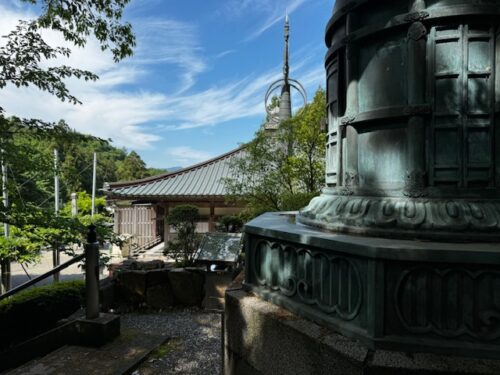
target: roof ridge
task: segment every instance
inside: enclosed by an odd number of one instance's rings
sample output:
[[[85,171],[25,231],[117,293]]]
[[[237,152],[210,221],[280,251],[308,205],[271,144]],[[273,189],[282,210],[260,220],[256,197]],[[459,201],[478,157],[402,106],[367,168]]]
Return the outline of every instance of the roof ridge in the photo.
[[[118,188],[130,186],[134,186],[149,183],[168,178],[188,172],[205,166],[218,161],[222,160],[235,154],[241,151],[247,147],[245,143],[244,145],[208,160],[187,167],[173,172],[169,172],[141,179],[131,181],[127,181],[107,183],[109,187],[109,189],[114,188]]]

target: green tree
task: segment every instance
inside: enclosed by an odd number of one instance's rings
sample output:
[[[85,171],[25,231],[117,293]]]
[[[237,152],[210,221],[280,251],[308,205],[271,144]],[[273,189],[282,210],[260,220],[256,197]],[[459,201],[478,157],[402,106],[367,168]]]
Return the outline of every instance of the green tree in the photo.
[[[33,86],[56,96],[61,100],[76,104],[81,102],[69,92],[65,80],[71,77],[87,80],[97,80],[97,76],[91,72],[64,65],[52,64],[53,60],[62,56],[69,56],[72,51],[68,48],[49,45],[40,34],[43,29],[49,29],[61,34],[65,40],[78,47],[83,47],[91,36],[95,37],[103,50],[110,50],[116,62],[131,55],[135,40],[130,24],[121,22],[124,7],[130,0],[20,0],[31,5],[40,12],[38,18],[28,21],[20,21],[14,30],[4,36],[5,44],[0,47],[0,90],[9,83],[18,87]],[[28,131],[40,139],[60,140],[75,136],[66,127],[48,123],[41,120],[15,119],[15,124],[4,116],[4,110],[0,105],[0,146],[2,163],[11,168],[27,156],[26,149],[17,147],[14,135]],[[41,209],[40,207],[20,198],[21,202],[14,202],[7,211],[3,201],[1,207],[1,221],[15,225],[15,231],[21,232],[18,238],[28,238],[42,228],[50,230],[82,229],[76,224],[72,225],[72,220],[61,216],[51,215],[51,211]],[[0,254],[8,254],[0,260],[5,271],[8,262],[21,259],[20,255],[16,256],[16,250],[24,247],[20,245],[13,246],[11,240],[1,242]],[[16,193],[9,184],[8,190],[12,197]],[[37,171],[46,174],[50,169],[44,168]],[[36,188],[42,192],[46,187],[42,185]],[[55,237],[64,237],[62,232]],[[37,161],[29,158],[29,163]]]
[[[84,191],[82,191],[77,193],[77,212],[79,216],[91,215],[92,207],[92,198],[90,194]],[[105,197],[96,197],[95,202],[95,212],[99,214],[106,215],[105,206],[106,208],[106,201]],[[67,216],[71,216],[72,212],[72,205],[70,200],[64,206],[61,212]]]
[[[186,265],[191,264],[196,251],[200,243],[201,237],[196,231],[197,222],[198,222],[200,218],[198,208],[192,205],[180,205],[175,207],[174,207],[166,218],[167,223],[172,226],[176,233],[177,237],[176,239],[167,243],[165,250],[165,254],[173,254],[176,258],[177,262],[180,254],[183,258],[183,263]]]
[[[168,171],[167,169],[159,168],[155,168],[149,167],[151,168],[147,168],[147,177],[154,176],[162,174],[168,173]]]
[[[20,195],[25,200],[46,208],[53,207],[54,177],[54,149],[59,150],[59,166],[58,171],[60,182],[60,195],[63,202],[69,201],[71,192],[92,190],[92,175],[93,153],[97,151],[97,186],[103,186],[105,181],[117,181],[117,164],[126,157],[125,151],[111,146],[108,141],[98,139],[72,131],[66,123],[61,120],[53,129],[65,134],[58,137],[48,133],[40,137],[31,129],[24,128],[23,123],[17,119],[11,118],[6,120],[7,128],[13,135],[11,139],[4,139],[6,144],[10,147],[8,151],[9,173],[15,186],[12,186],[14,199]]]
[[[230,233],[236,233],[241,232],[242,228],[243,228],[244,222],[239,216],[229,215],[225,216],[223,216],[219,219],[217,227],[217,230],[221,232]]]
[[[321,129],[321,124],[325,115],[325,93],[324,89],[318,89],[312,102],[299,110],[297,114],[290,120],[280,123],[277,131],[270,136],[263,128],[257,132],[254,139],[246,145],[244,156],[233,161],[231,167],[234,177],[226,179],[225,183],[231,200],[245,203],[244,218],[249,219],[268,211],[278,211],[297,210],[305,206],[313,197],[317,195],[324,184],[324,174],[325,136]]]
[[[118,164],[117,177],[119,181],[130,181],[143,178],[148,176],[148,171],[145,163],[141,158],[135,151],[131,151],[125,158],[123,161]]]
[[[63,65],[50,66],[47,62],[62,56],[68,57],[72,51],[68,48],[50,46],[42,37],[41,30],[48,29],[58,32],[63,36],[65,40],[77,47],[85,47],[90,35],[95,37],[103,50],[109,49],[112,53],[114,60],[118,61],[132,54],[132,49],[135,44],[135,40],[130,24],[121,22],[124,7],[130,0],[20,0],[33,5],[42,10],[38,18],[30,21],[20,21],[14,30],[5,36],[6,41],[4,46],[0,47],[0,89],[11,83],[18,87],[31,85],[55,95],[62,100],[67,100],[73,103],[80,103],[78,99],[69,92],[64,80],[69,77],[81,78],[87,80],[97,80],[97,76],[91,72]]]

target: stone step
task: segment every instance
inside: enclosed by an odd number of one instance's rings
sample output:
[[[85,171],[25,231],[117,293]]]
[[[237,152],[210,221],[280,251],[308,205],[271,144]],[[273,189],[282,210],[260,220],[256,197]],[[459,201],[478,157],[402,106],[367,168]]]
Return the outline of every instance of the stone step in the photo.
[[[17,368],[2,374],[17,375],[66,375],[70,373],[74,375],[119,375],[132,372],[154,350],[165,342],[167,338],[163,336],[147,334],[137,330],[127,329],[122,331],[121,335],[113,341],[98,348],[75,346],[64,346],[42,358],[31,361]]]

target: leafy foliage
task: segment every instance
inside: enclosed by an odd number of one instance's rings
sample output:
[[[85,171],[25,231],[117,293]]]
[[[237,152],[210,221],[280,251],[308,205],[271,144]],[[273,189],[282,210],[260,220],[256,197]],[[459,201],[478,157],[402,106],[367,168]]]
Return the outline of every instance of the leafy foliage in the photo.
[[[70,48],[60,47],[54,47],[45,42],[41,34],[41,29],[50,29],[62,34],[65,40],[76,46],[81,47],[85,46],[90,35],[94,36],[100,44],[103,50],[109,49],[112,53],[114,60],[118,61],[131,55],[135,40],[130,23],[120,23],[124,7],[130,0],[21,0],[27,3],[41,6],[42,12],[37,19],[29,21],[19,21],[17,27],[4,37],[6,41],[5,45],[0,48],[0,89],[10,82],[18,87],[31,85],[55,95],[63,101],[67,100],[72,103],[81,103],[69,91],[64,80],[70,77],[81,78],[87,80],[97,80],[97,76],[91,72],[67,66],[50,66],[47,62],[61,56],[68,57],[71,53]]]
[[[90,222],[89,216],[71,217],[55,214],[49,207],[51,179],[54,174],[52,149],[57,148],[62,155],[59,172],[64,190],[62,196],[67,198],[72,191],[87,190],[91,180],[83,172],[92,173],[85,168],[91,164],[91,152],[101,150],[101,157],[107,162],[99,174],[104,180],[115,181],[105,172],[114,173],[117,167],[108,161],[118,156],[108,142],[71,131],[68,125],[63,122],[55,124],[36,119],[5,118],[4,109],[0,107],[0,146],[2,163],[7,165],[9,178],[7,187],[11,200],[8,212],[3,201],[0,206],[0,221],[12,224],[14,237],[0,241],[0,261],[29,260],[35,257],[37,247],[49,244],[54,246],[58,244],[79,242],[86,231],[84,226]],[[110,50],[116,62],[131,55],[136,41],[130,24],[122,22],[123,9],[130,0],[20,0],[34,6],[40,13],[39,18],[19,22],[15,29],[3,37],[5,41],[0,48],[0,90],[10,83],[18,87],[32,86],[56,96],[61,100],[76,104],[81,102],[69,92],[65,80],[72,77],[87,80],[97,80],[97,76],[91,72],[54,63],[57,58],[70,56],[71,50],[65,46],[51,46],[43,39],[42,29],[49,29],[61,34],[70,45],[83,47],[91,37],[95,37],[103,50]],[[105,225],[99,225],[102,238],[107,238],[109,231]],[[93,221],[103,223],[108,220],[102,216],[94,216]],[[127,153],[121,149],[117,154],[123,160]],[[102,157],[107,152],[113,155],[108,158]],[[82,142],[90,146],[81,148]]]
[[[77,209],[78,215],[82,216],[86,216],[91,215],[92,209],[92,198],[90,194],[84,191],[77,193]],[[95,212],[99,214],[105,214],[106,201],[105,197],[96,197],[95,202]],[[71,210],[72,206],[69,200],[64,206],[61,211],[64,215],[69,216],[71,215]]]
[[[37,259],[38,251],[41,247],[59,247],[63,244],[82,243],[89,224],[94,223],[97,227],[100,240],[119,243],[119,239],[112,232],[109,219],[105,210],[105,197],[96,197],[97,216],[90,217],[91,210],[92,168],[93,153],[98,151],[97,176],[97,185],[102,186],[105,181],[115,181],[119,179],[117,171],[120,164],[127,156],[126,151],[111,146],[108,141],[80,134],[70,129],[63,120],[50,129],[26,128],[22,120],[15,118],[0,118],[0,129],[5,136],[2,140],[3,158],[8,167],[8,186],[10,205],[7,213],[0,199],[0,221],[7,222],[14,226],[10,229],[14,238],[0,240],[0,261],[20,261],[25,262]],[[66,202],[58,216],[53,212],[54,196],[54,148],[59,149],[60,198]],[[78,191],[78,215],[75,219],[71,217],[70,193]],[[141,176],[132,175],[135,179]]]
[[[231,200],[244,202],[246,206],[244,214],[246,220],[268,211],[280,211],[297,210],[307,205],[311,198],[318,194],[324,183],[324,176],[325,136],[321,129],[321,123],[325,115],[325,106],[326,98],[324,89],[320,89],[316,92],[313,102],[300,109],[291,120],[280,123],[279,128],[276,132],[271,134],[262,129],[257,132],[254,139],[245,146],[246,153],[244,157],[233,160],[231,167],[234,172],[234,177],[226,179],[225,183]]]
[[[220,218],[218,223],[217,230],[221,232],[232,233],[236,233],[241,232],[242,228],[243,228],[244,222],[239,216],[229,215],[228,216],[224,216]]]
[[[119,162],[117,166],[117,176],[120,181],[131,181],[136,179],[140,179],[148,176],[148,172],[145,163],[135,151],[132,151],[125,157],[123,161]]]
[[[26,290],[0,302],[0,330],[2,333],[2,340],[0,340],[0,350],[9,346],[35,336],[50,329],[54,328],[59,320],[67,317],[80,308],[83,303],[84,293],[85,289],[83,281],[73,281],[54,284]]]
[[[165,254],[173,254],[176,258],[177,262],[180,254],[183,258],[183,261],[185,265],[191,264],[196,250],[198,249],[201,239],[200,234],[196,233],[196,225],[200,218],[198,210],[198,207],[191,205],[180,205],[175,207],[174,207],[166,218],[167,223],[173,227],[177,235],[176,239],[167,243],[165,250]]]

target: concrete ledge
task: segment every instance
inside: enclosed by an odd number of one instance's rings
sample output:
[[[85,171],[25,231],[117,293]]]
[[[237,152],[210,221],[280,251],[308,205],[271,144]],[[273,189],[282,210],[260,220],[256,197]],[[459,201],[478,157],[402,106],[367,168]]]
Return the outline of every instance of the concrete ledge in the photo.
[[[332,330],[301,318],[280,307],[264,301],[254,295],[234,288],[226,292],[225,331],[225,374],[263,375],[324,374],[374,375],[385,374],[460,374],[491,375],[500,373],[500,360],[479,359],[420,353],[409,354],[395,351],[377,350],[370,350],[355,340],[347,338]]]

